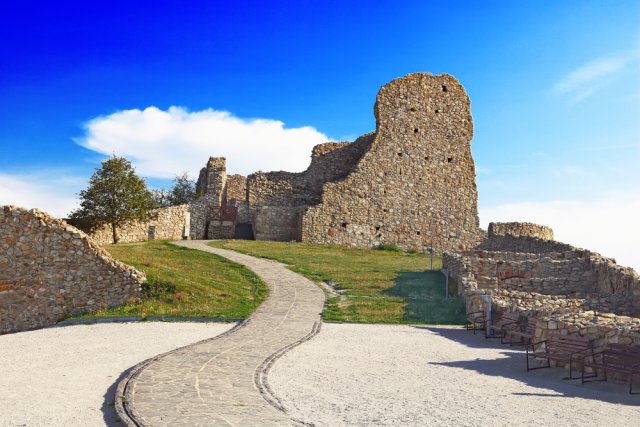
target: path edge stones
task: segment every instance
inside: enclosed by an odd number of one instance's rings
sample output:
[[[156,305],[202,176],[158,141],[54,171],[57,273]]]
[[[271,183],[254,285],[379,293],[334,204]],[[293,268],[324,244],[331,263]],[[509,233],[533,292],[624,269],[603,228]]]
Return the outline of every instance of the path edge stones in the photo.
[[[125,371],[124,377],[117,384],[114,399],[114,407],[121,422],[128,427],[138,427],[146,425],[140,419],[134,406],[130,404],[132,395],[131,386],[144,369],[163,358],[173,353],[208,342],[220,339],[236,332],[247,324],[253,319],[255,311],[251,315],[228,330],[214,337],[190,344],[150,358],[137,364]],[[298,340],[283,347],[272,354],[263,361],[254,373],[254,382],[262,397],[276,410],[286,415],[295,423],[299,425],[310,426],[314,425],[290,416],[268,384],[268,374],[273,364],[287,352],[311,339],[320,332],[322,321],[321,317],[313,326],[311,331],[306,335]],[[326,295],[323,288],[316,283],[323,291],[323,306],[326,299]]]
[[[119,382],[116,389],[114,399],[114,404],[117,415],[124,424],[129,427],[139,427],[144,425],[140,420],[134,407],[128,403],[132,402],[131,395],[131,385],[144,369],[153,363],[169,355],[187,348],[222,338],[235,332],[249,322],[252,316],[238,323],[230,329],[216,336],[180,347],[172,350],[152,357],[137,364],[125,371],[125,375]]]

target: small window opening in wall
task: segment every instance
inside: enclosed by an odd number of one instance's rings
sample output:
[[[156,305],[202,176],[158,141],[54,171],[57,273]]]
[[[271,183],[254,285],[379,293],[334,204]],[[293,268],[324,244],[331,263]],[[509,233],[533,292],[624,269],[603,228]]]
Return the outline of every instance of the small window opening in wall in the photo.
[[[414,128],[414,133],[418,133],[419,131],[419,129],[418,128]]]
[[[442,92],[448,92],[448,89],[446,85],[442,85]]]
[[[346,228],[348,223],[346,222],[342,222],[341,225],[343,228]]]
[[[376,226],[375,229],[377,231],[379,231],[381,227],[380,226]]]
[[[447,160],[448,163],[452,163],[453,161],[453,157],[448,157]]]
[[[417,236],[418,235],[421,235],[421,231],[416,231]]]
[[[410,109],[413,113],[414,112],[418,109],[414,106],[411,106]]]
[[[429,156],[425,156],[424,159],[425,160],[429,160]]]
[[[404,154],[400,152],[396,154],[399,156],[397,157],[402,157],[403,155]]]

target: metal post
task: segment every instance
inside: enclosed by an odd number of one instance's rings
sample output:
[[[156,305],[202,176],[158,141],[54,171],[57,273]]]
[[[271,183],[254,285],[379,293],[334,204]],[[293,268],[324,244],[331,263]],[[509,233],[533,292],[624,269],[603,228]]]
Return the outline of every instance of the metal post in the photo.
[[[485,325],[487,328],[492,322],[492,307],[491,296],[490,294],[488,295],[481,295],[481,298],[485,305],[486,324]]]
[[[441,269],[442,274],[444,274],[445,278],[445,298],[447,299],[449,298],[448,285],[449,278],[448,273],[448,269],[443,269],[445,268]]]

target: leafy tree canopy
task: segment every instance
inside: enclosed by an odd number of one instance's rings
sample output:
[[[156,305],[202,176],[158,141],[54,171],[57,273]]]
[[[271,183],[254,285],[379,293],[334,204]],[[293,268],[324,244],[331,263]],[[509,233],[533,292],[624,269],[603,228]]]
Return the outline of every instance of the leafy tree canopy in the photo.
[[[182,175],[176,176],[173,182],[173,186],[170,191],[168,197],[171,205],[177,205],[186,204],[196,199],[196,183],[188,178],[188,175],[185,171]]]
[[[163,189],[155,190],[157,189],[151,190],[155,204],[158,208],[187,204],[193,201],[197,198],[196,189],[196,183],[188,178],[188,174],[186,172],[181,175],[174,178],[172,188],[168,191]]]
[[[88,188],[79,193],[81,207],[70,214],[70,222],[86,231],[92,231],[106,224],[110,225],[112,230],[114,243],[118,242],[117,227],[127,222],[135,220],[146,221],[152,219],[155,215],[153,211],[155,207],[151,192],[147,189],[146,183],[136,175],[130,161],[123,157],[114,156],[103,162],[101,167],[96,170],[90,179]]]

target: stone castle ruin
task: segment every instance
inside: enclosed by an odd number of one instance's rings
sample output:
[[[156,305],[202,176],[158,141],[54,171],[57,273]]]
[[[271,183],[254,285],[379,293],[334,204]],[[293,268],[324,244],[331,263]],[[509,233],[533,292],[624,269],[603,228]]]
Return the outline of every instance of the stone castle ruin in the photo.
[[[380,89],[375,105],[376,130],[352,142],[326,143],[313,147],[311,165],[302,173],[277,172],[258,172],[245,177],[238,175],[226,175],[225,158],[211,158],[200,173],[197,188],[202,198],[190,206],[190,237],[195,239],[214,238],[252,237],[259,240],[297,241],[359,247],[374,247],[382,243],[392,243],[404,248],[455,250],[474,247],[480,240],[474,164],[470,147],[473,130],[469,98],[456,79],[448,75],[433,76],[421,72],[392,81]]]
[[[528,223],[491,223],[486,240],[475,249],[443,254],[443,264],[452,280],[457,283],[460,294],[465,298],[467,313],[486,313],[487,317],[495,319],[508,312],[515,312],[536,322],[536,340],[544,340],[550,332],[577,335],[590,338],[598,349],[611,344],[640,344],[640,277],[633,269],[617,265],[614,260],[593,252],[553,240],[553,232],[550,228]]]
[[[159,209],[157,218],[148,222],[132,222],[118,229],[121,243],[157,239],[217,239],[238,238],[280,241],[295,241],[367,248],[387,243],[406,249],[425,249],[430,247],[443,254],[443,264],[465,300],[468,312],[485,311],[497,316],[512,311],[537,321],[536,337],[540,339],[552,330],[592,337],[601,345],[615,342],[640,344],[640,279],[633,269],[618,266],[611,258],[555,241],[551,228],[529,223],[492,223],[487,233],[479,228],[475,168],[470,147],[473,131],[470,102],[463,87],[452,76],[416,73],[394,80],[379,89],[374,108],[376,130],[351,142],[330,142],[313,147],[310,166],[303,172],[257,172],[247,176],[227,175],[225,158],[212,156],[200,173],[196,187],[200,198],[191,204]],[[137,294],[142,274],[112,261],[94,243],[113,243],[110,227],[94,232],[91,240],[77,230],[40,213],[6,207],[0,213],[0,311],[0,333],[44,325],[68,314],[120,303]]]
[[[29,211],[11,206],[0,206],[0,334],[43,327],[54,323],[66,317],[122,304],[140,296],[140,288],[145,279],[144,273],[116,261],[103,249],[80,230],[35,209]]]
[[[317,145],[312,149],[310,166],[302,173],[278,172],[257,172],[247,176],[227,175],[225,157],[212,157],[201,171],[197,183],[197,192],[203,196],[188,206],[169,208],[172,212],[160,210],[159,218],[149,223],[132,223],[119,230],[121,242],[144,240],[148,238],[171,239],[189,238],[195,239],[254,238],[258,240],[296,241],[368,248],[389,242],[405,249],[433,247],[439,251],[472,248],[481,241],[482,233],[479,228],[475,171],[470,145],[474,130],[469,99],[461,84],[453,76],[415,73],[392,81],[380,89],[374,107],[376,130],[351,142],[334,142]],[[100,243],[112,243],[107,228],[93,235]]]

